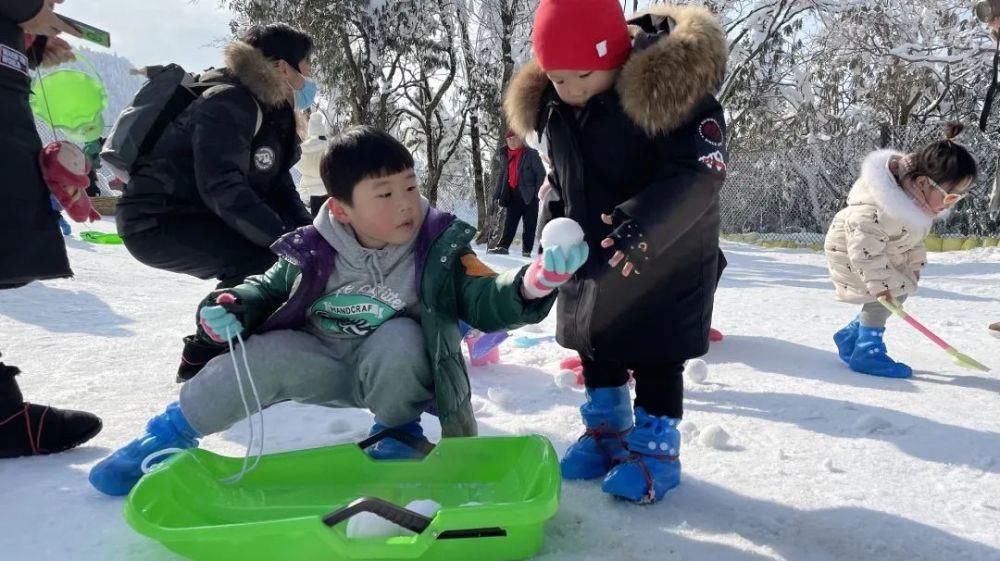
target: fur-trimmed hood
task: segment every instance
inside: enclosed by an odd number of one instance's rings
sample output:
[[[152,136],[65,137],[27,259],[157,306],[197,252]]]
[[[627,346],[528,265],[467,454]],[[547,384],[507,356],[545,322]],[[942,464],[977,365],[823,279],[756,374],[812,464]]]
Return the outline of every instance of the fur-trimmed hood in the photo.
[[[629,22],[633,40],[633,52],[621,71],[615,86],[626,115],[652,136],[670,132],[681,125],[704,96],[717,92],[723,81],[728,54],[728,46],[725,33],[718,19],[706,8],[694,6],[655,6]],[[539,115],[545,94],[550,86],[550,82],[536,60],[532,58],[512,79],[503,104],[511,128],[524,138],[537,128]],[[661,33],[651,44],[645,45],[651,34]]]
[[[906,154],[892,150],[879,150],[868,155],[862,165],[860,178],[855,183],[848,196],[848,205],[873,205],[893,218],[915,231],[929,231],[935,219],[926,215],[922,210],[899,185],[889,169],[889,161],[895,157],[904,157]]]
[[[249,44],[242,41],[234,41],[227,46],[224,53],[224,63],[230,74],[251,91],[255,98],[270,108],[275,108],[289,102],[288,85],[274,63],[268,59],[257,49]]]

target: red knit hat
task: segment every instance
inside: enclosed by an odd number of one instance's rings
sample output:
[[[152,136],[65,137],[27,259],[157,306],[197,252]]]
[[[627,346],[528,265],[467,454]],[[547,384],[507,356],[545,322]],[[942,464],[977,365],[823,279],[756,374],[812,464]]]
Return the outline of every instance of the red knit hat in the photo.
[[[534,54],[543,70],[612,70],[623,65],[631,51],[631,39],[621,6],[617,0],[541,0],[535,15],[533,37]]]

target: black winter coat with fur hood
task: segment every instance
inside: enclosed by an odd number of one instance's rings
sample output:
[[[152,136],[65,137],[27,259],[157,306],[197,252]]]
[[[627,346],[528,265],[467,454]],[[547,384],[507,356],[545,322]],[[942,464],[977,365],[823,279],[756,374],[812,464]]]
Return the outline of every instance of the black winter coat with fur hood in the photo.
[[[268,247],[284,233],[312,222],[299,197],[289,171],[300,157],[296,118],[287,98],[287,85],[275,66],[251,45],[237,41],[228,46],[225,53],[226,68],[206,72],[198,78],[203,82],[232,84],[232,88],[217,88],[195,101],[170,124],[151,151],[137,166],[119,204],[118,227],[123,236],[156,227],[157,217],[166,214],[201,215],[220,220],[258,246]],[[260,130],[254,134],[258,119],[258,106],[262,114]]]
[[[557,339],[561,344],[597,361],[630,365],[680,362],[707,352],[715,287],[725,261],[719,249],[719,193],[726,173],[725,123],[721,106],[714,97],[726,71],[727,45],[720,23],[709,11],[698,7],[659,6],[630,22],[634,49],[613,89],[594,97],[579,111],[562,102],[535,60],[519,71],[508,90],[505,107],[512,128],[524,137],[534,132],[551,165],[549,180],[561,201],[543,204],[543,220],[564,214],[583,226],[590,248],[589,262],[559,291]],[[642,274],[625,277],[607,264],[612,252],[599,245],[612,230],[599,216],[614,213],[637,221],[649,243],[649,261],[639,266]]]

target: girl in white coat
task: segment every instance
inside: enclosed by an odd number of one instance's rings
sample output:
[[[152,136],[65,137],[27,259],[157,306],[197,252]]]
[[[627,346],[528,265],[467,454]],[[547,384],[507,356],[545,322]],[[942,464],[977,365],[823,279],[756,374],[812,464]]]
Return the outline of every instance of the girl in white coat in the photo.
[[[917,290],[921,270],[927,262],[924,240],[935,220],[966,195],[977,173],[975,161],[966,149],[952,140],[963,129],[960,124],[948,124],[944,140],[932,143],[916,153],[908,154],[887,150],[874,151],[864,161],[860,176],[850,191],[846,207],[835,216],[826,237],[825,248],[831,278],[839,300],[862,305],[861,312],[853,321],[834,335],[840,358],[856,372],[885,377],[904,378],[913,375],[910,367],[889,358],[883,340],[885,325],[890,313],[876,300],[880,297],[889,297],[900,303]]]
[[[323,114],[316,110],[310,116],[308,126],[308,135],[301,145],[301,157],[296,167],[301,174],[298,190],[301,198],[309,205],[313,218],[317,215],[319,210],[328,198],[324,184],[320,176],[320,163],[329,143],[329,127]]]

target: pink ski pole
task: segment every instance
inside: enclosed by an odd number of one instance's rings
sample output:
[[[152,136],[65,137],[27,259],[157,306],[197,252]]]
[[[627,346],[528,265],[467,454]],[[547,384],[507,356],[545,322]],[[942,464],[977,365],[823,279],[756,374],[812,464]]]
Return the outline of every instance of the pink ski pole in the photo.
[[[903,310],[902,306],[890,299],[883,297],[878,298],[879,303],[896,315],[900,317],[941,348],[951,355],[956,363],[967,368],[988,372],[991,370],[988,367],[968,356],[962,353],[932,332],[915,318]]]

